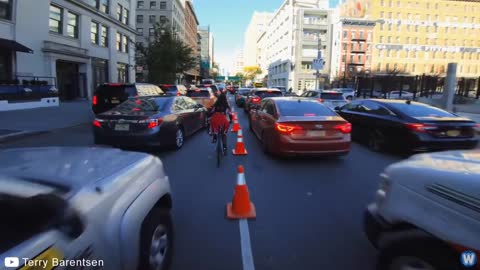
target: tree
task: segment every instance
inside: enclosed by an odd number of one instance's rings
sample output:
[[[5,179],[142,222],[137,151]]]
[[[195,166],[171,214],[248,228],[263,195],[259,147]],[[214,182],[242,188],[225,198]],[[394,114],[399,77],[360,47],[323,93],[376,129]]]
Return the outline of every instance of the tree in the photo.
[[[250,80],[255,80],[253,79],[257,76],[256,75],[262,74],[262,71],[260,67],[258,66],[247,66],[245,67],[244,68],[244,75],[245,79]]]
[[[219,76],[219,68],[218,63],[215,63],[215,61],[212,65],[211,73],[213,78],[215,79],[215,78]]]
[[[148,73],[148,81],[155,84],[166,83],[175,83],[177,75],[192,69],[197,65],[197,60],[192,49],[187,45],[172,35],[168,24],[157,24],[155,26],[154,35],[147,47],[140,45],[136,47],[137,55],[137,64],[146,66]]]
[[[238,77],[240,82],[241,82],[242,86],[243,85],[245,81],[245,77],[244,73],[240,72],[237,72],[235,75],[235,77]]]

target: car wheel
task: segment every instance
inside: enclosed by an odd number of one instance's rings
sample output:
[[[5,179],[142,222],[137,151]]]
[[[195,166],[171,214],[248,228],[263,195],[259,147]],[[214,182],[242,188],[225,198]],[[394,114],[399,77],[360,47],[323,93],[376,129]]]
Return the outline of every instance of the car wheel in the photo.
[[[384,141],[384,137],[382,133],[380,131],[376,130],[375,130],[371,132],[370,133],[368,139],[368,147],[372,150],[376,152],[380,152],[382,150]]]
[[[175,132],[175,148],[177,149],[181,149],[183,147],[185,138],[183,128],[179,127],[178,126]]]
[[[173,255],[173,225],[171,215],[169,210],[160,208],[153,208],[143,222],[140,237],[140,260],[138,270],[166,270],[169,268]]]
[[[381,249],[380,252],[377,268],[379,270],[400,270],[404,269],[417,270],[453,270],[460,269],[459,264],[458,255],[443,244],[435,241],[426,239],[422,240],[407,239],[400,242],[393,243]]]

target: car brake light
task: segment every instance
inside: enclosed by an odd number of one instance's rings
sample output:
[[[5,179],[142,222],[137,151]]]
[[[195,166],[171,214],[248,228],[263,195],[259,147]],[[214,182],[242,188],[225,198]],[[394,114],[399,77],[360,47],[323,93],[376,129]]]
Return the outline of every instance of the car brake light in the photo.
[[[156,127],[160,125],[163,121],[162,117],[157,119],[150,119],[148,124],[147,128],[151,129]]]
[[[95,107],[98,103],[98,100],[96,95],[94,95],[92,99],[92,103]]]
[[[294,131],[295,130],[302,130],[303,128],[299,126],[294,125],[282,124],[276,123],[276,130],[281,133],[288,134]]]
[[[319,97],[318,102],[323,103],[324,101],[325,100],[320,98]]]
[[[416,132],[425,132],[432,129],[435,129],[435,127],[430,125],[426,125],[421,123],[406,123],[405,126],[409,129]]]
[[[176,96],[180,96],[180,92],[177,92]]]
[[[200,92],[201,90],[200,89],[196,89],[195,92]]]
[[[346,134],[351,133],[352,129],[352,125],[349,123],[345,123],[343,124],[337,125],[333,128],[337,130],[338,130],[342,133]]]
[[[272,93],[274,91],[270,90],[267,90],[268,93]]]
[[[142,110],[139,108],[131,108],[133,109],[131,110],[137,112]]]
[[[256,102],[254,103],[260,102],[260,97],[252,97],[252,102]]]
[[[93,121],[93,126],[100,128],[102,127],[101,122],[96,119],[94,120]]]
[[[135,103],[139,105],[143,102],[140,100],[136,100]]]

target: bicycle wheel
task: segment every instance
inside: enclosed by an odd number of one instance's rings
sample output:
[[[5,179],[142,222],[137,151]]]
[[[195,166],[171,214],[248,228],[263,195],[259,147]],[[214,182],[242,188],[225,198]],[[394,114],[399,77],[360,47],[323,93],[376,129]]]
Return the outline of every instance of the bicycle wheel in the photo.
[[[217,168],[221,167],[220,166],[221,160],[223,154],[222,143],[222,139],[218,137],[221,136],[217,134],[217,145],[216,149],[217,155]]]

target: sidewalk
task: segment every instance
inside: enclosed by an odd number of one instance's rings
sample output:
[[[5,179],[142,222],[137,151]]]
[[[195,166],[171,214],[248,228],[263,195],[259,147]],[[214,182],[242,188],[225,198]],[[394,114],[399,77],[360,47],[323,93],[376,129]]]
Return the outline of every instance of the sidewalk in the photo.
[[[23,110],[5,111],[0,113],[0,143],[23,136],[33,135],[50,131],[69,127],[91,122],[94,116],[91,110],[91,105],[89,101],[73,101],[71,102],[63,102],[57,107],[40,108]]]

